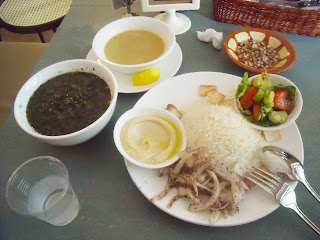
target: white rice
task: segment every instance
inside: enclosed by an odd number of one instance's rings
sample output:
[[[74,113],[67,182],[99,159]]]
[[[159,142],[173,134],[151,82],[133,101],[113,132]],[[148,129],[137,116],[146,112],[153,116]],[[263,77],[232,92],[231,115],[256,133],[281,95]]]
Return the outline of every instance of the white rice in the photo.
[[[211,104],[206,97],[201,97],[200,99],[185,108],[183,112],[182,122],[183,122],[187,132],[188,148],[192,150],[193,149],[204,148],[204,157],[209,158],[212,160],[226,163],[238,174],[242,176],[253,166],[260,166],[262,157],[262,146],[267,145],[260,132],[252,128],[248,122],[235,110],[234,100],[230,99],[225,101],[220,105]]]

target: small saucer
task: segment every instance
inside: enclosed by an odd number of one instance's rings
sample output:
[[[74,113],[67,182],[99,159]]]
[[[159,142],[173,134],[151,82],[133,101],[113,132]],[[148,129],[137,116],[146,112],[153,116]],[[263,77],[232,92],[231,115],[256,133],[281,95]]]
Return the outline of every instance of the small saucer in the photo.
[[[182,57],[183,59],[181,48],[176,42],[175,45],[171,53],[157,65],[153,68],[160,68],[160,79],[154,83],[143,86],[133,86],[131,78],[132,78],[133,74],[129,74],[120,72],[110,69],[110,70],[114,75],[117,81],[118,85],[118,91],[121,93],[134,93],[143,92],[148,90],[160,83],[174,76],[178,71],[182,63]],[[91,49],[88,54],[86,58],[87,60],[91,60],[100,62],[98,58],[94,53],[92,49]]]

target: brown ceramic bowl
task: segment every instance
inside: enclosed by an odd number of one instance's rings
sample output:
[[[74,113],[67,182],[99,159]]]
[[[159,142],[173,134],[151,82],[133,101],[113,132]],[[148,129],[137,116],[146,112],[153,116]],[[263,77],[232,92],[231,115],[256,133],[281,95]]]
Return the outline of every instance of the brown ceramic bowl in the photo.
[[[251,67],[241,62],[237,54],[237,50],[238,46],[241,42],[245,42],[251,39],[257,42],[264,42],[272,48],[275,49],[279,58],[279,62],[272,68],[267,69],[268,73],[279,73],[284,71],[290,68],[294,63],[296,59],[296,55],[295,50],[291,43],[287,39],[280,35],[274,32],[265,29],[255,28],[245,28],[234,32],[227,37],[224,45],[225,51],[228,56],[234,63],[243,68],[249,71],[258,73],[262,73],[265,69]]]

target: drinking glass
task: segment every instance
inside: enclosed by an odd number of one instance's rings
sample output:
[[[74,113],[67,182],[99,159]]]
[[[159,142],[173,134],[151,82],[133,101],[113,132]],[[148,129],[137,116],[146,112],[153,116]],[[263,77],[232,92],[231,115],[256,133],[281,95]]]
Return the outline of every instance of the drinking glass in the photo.
[[[8,181],[6,188],[6,198],[9,205],[14,211],[20,214],[36,217],[49,223],[58,226],[62,226],[67,224],[74,220],[78,213],[79,209],[79,202],[75,194],[69,181],[69,176],[66,166],[59,160],[50,156],[39,156],[27,161],[18,167],[12,174]]]

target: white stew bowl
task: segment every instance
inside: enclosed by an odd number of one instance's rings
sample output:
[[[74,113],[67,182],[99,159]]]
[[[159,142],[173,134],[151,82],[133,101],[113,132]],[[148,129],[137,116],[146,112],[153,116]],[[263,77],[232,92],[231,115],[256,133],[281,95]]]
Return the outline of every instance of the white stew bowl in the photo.
[[[46,143],[61,146],[75,145],[87,141],[99,133],[107,124],[111,118],[115,109],[118,95],[118,88],[116,80],[111,71],[106,67],[96,62],[82,59],[75,59],[61,62],[48,66],[35,74],[24,84],[18,93],[14,105],[14,115],[17,123],[26,133]],[[76,71],[92,73],[102,78],[106,82],[109,87],[111,95],[111,102],[108,108],[101,117],[88,126],[78,131],[69,134],[57,136],[49,136],[43,135],[34,130],[34,129],[28,122],[26,111],[29,99],[38,88],[42,84],[56,76],[61,74]]]
[[[173,50],[176,39],[175,40],[175,35],[169,26],[163,22],[159,20],[153,18],[140,16],[130,17],[120,19],[112,22],[101,28],[95,36],[92,43],[92,47],[93,51],[98,58],[107,66],[112,70],[128,73],[136,73],[150,69],[153,67],[166,57]],[[163,39],[165,45],[165,49],[163,54],[159,57],[149,62],[138,64],[130,65],[120,64],[109,61],[105,55],[105,48],[108,41],[115,36],[120,33],[125,32],[131,30],[142,30],[151,32],[159,36]],[[130,42],[126,43],[130,45]]]

